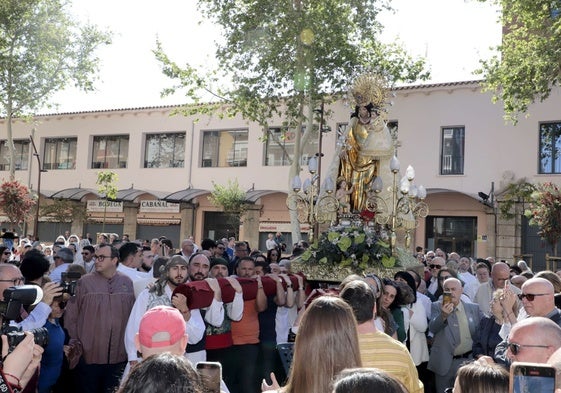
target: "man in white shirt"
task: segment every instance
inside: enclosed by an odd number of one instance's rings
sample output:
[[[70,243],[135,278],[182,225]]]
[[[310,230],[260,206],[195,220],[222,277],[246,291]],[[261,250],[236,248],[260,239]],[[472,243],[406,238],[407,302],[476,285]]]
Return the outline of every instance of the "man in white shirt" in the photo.
[[[94,271],[95,263],[94,254],[95,256],[95,249],[92,245],[87,245],[82,248],[81,254],[82,256],[81,260],[76,260],[73,262],[85,268],[86,274]]]
[[[54,262],[55,266],[54,270],[50,273],[50,277],[53,282],[60,283],[62,273],[67,271],[69,265],[74,262],[74,255],[69,248],[60,248],[53,257]]]
[[[438,273],[442,267],[444,267],[446,263],[445,259],[440,257],[436,257],[431,260],[430,265],[427,261],[427,265],[429,268],[431,273],[431,277],[427,285],[427,290],[431,295],[435,294],[438,288]]]
[[[142,250],[135,242],[129,242],[124,244],[119,248],[119,252],[120,262],[116,270],[128,276],[133,282],[144,279],[145,279],[151,276],[148,273],[139,271],[138,269],[141,265],[142,259]]]
[[[467,296],[473,301],[477,290],[479,286],[477,279],[469,270],[471,263],[470,259],[467,257],[461,257],[459,260],[458,269],[458,273],[460,278],[464,283],[463,293]]]

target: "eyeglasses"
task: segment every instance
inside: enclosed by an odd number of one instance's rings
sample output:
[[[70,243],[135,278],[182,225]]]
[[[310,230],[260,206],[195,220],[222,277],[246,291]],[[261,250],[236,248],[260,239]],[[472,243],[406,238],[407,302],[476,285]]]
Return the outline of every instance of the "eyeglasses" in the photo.
[[[525,298],[529,301],[531,302],[534,301],[535,296],[541,296],[550,295],[548,294],[543,293],[541,294],[518,294],[518,298],[521,300],[523,300]]]
[[[110,256],[98,255],[94,255],[94,258],[99,261],[103,261],[107,258],[111,258],[109,259],[113,258]]]
[[[442,276],[438,279],[441,281],[443,281],[449,278],[452,278],[452,276]]]
[[[14,279],[8,280],[0,280],[0,282],[9,282],[16,286],[20,283],[24,282],[24,277],[19,277]]]
[[[444,393],[454,393],[454,389],[453,387],[449,387],[448,389],[447,387],[444,391]]]
[[[507,342],[507,348],[510,349],[511,353],[516,356],[520,353],[520,349],[525,347],[540,348],[549,348],[549,346],[543,345],[525,345],[514,343]]]
[[[62,259],[62,257],[58,256],[53,256],[53,260],[60,259]]]
[[[437,269],[437,270],[442,268],[442,266],[440,265],[431,264],[428,266],[432,269]]]

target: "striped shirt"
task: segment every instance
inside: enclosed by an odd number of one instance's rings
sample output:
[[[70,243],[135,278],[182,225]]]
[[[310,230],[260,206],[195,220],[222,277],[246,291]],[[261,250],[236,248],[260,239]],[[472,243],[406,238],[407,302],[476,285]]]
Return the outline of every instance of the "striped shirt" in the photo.
[[[377,331],[373,333],[358,334],[361,358],[363,367],[371,367],[378,368],[387,372],[402,383],[407,388],[410,393],[422,393],[424,389],[422,382],[419,380],[417,370],[406,346],[382,332]]]

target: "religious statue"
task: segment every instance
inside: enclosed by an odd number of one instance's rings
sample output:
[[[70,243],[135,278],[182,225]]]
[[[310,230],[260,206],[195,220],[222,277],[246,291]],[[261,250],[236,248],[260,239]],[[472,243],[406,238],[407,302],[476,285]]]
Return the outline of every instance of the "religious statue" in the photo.
[[[386,125],[383,109],[387,92],[383,79],[377,75],[365,74],[358,77],[351,89],[350,95],[353,99],[355,106],[344,142],[344,146],[339,157],[338,179],[344,179],[347,185],[351,186],[349,206],[351,212],[360,212],[367,208],[367,195],[373,180],[378,175],[381,159],[389,159],[393,153],[393,144],[391,135]]]

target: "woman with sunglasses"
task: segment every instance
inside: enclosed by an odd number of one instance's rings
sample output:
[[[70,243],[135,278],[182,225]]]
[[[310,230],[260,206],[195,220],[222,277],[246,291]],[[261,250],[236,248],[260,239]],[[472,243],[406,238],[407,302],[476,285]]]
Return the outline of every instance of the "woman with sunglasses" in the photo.
[[[442,295],[443,291],[443,284],[446,279],[451,278],[456,278],[462,282],[462,286],[464,283],[459,277],[458,273],[454,269],[446,267],[444,267],[439,270],[437,277],[438,283],[436,292],[434,294],[435,300],[441,300]],[[470,302],[470,299],[464,294],[462,294],[462,300]]]
[[[12,254],[8,247],[4,246],[0,246],[0,263],[9,263],[9,261],[11,257]]]
[[[278,263],[280,260],[280,252],[278,248],[274,248],[267,251],[267,262],[268,264],[275,263],[279,264]]]

